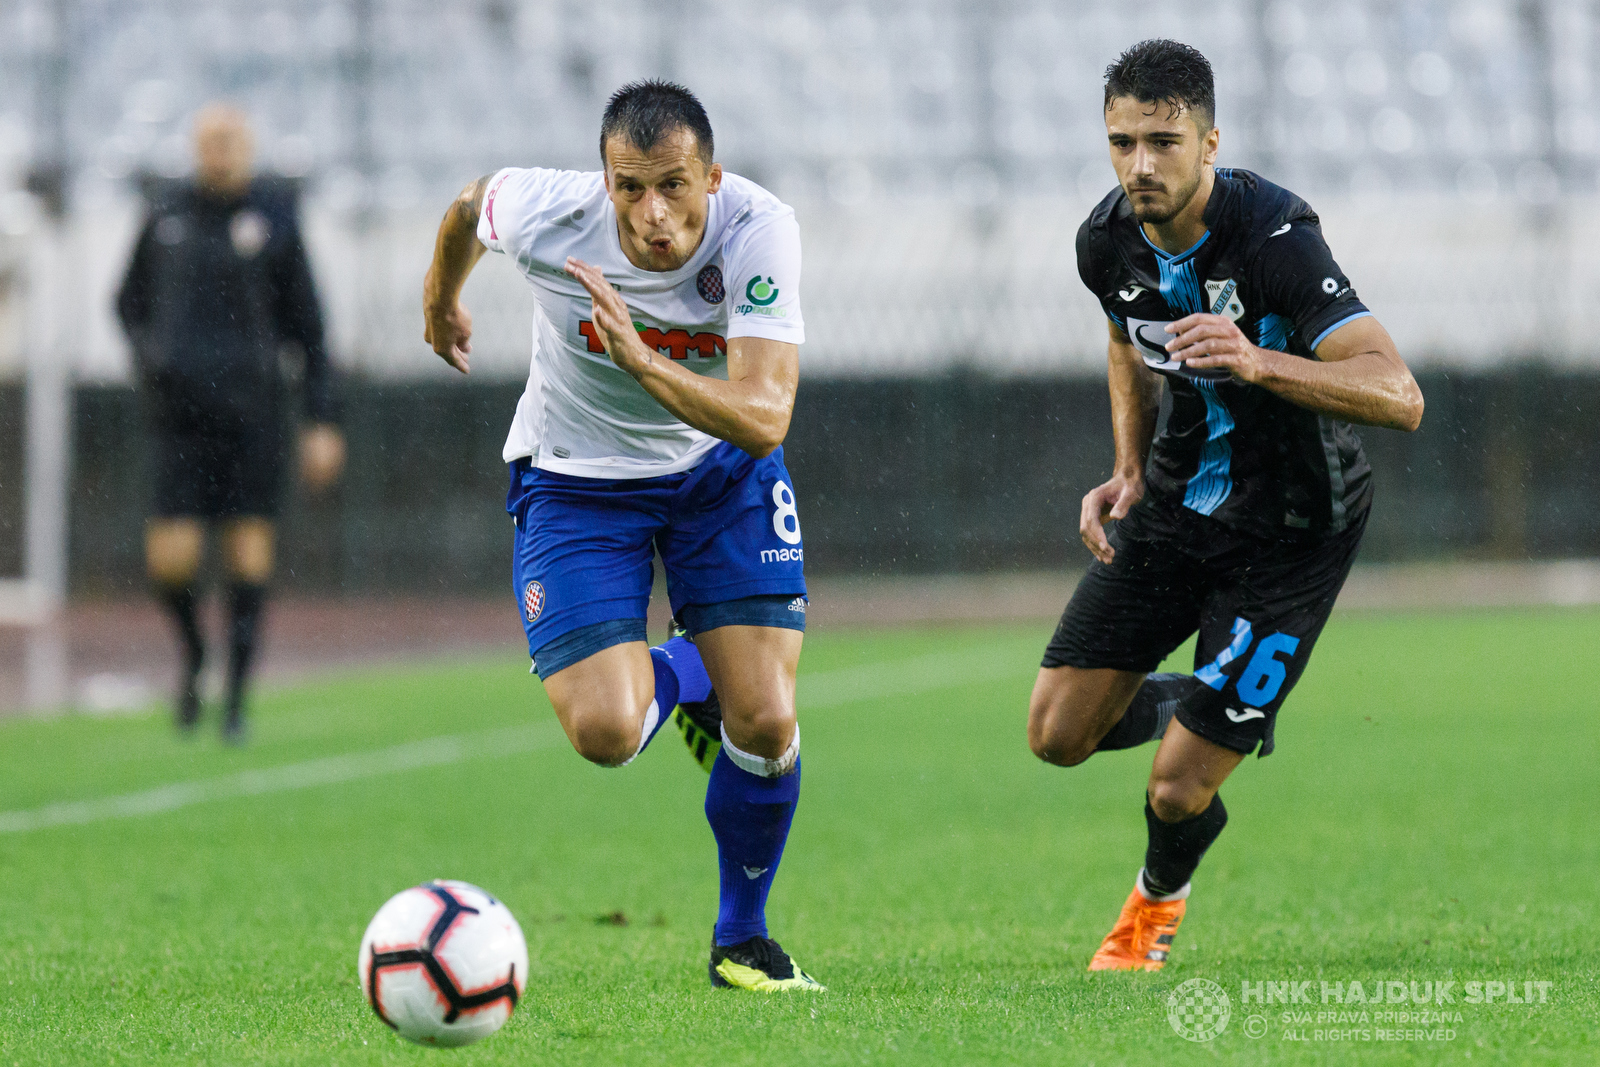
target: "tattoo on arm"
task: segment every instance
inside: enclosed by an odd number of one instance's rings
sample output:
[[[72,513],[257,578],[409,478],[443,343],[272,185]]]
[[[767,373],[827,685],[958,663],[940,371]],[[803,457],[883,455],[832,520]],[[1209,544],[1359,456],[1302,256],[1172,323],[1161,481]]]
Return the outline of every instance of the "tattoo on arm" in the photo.
[[[453,212],[457,223],[475,230],[482,212],[485,194],[492,175],[484,175],[467,186],[458,197],[454,205]]]

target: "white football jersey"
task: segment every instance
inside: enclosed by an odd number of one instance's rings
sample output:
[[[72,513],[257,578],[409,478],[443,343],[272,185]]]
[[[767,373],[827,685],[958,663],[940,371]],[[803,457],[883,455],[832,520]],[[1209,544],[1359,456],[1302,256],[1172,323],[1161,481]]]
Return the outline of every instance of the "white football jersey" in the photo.
[[[487,248],[512,256],[536,294],[530,374],[503,451],[506,462],[530,456],[537,467],[575,476],[616,479],[652,477],[691,469],[718,441],[680,421],[609,359],[591,321],[592,303],[587,291],[563,269],[569,255],[595,265],[624,297],[644,342],[696,373],[726,380],[727,340],[745,335],[799,344],[804,340],[799,295],[801,260],[799,233],[792,209],[753,182],[725,173],[719,191],[711,196],[704,238],[692,258],[679,270],[653,273],[634,266],[621,249],[615,209],[605,190],[603,173],[513,168],[496,172],[487,187],[477,233]]]

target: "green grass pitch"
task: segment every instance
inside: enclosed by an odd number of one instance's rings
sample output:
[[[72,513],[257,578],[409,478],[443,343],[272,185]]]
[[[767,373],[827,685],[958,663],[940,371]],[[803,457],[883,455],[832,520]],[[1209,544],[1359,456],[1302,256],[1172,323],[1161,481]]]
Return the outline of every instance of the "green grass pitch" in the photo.
[[[173,737],[163,716],[0,723],[0,1064],[284,1063],[641,1064],[1600,1063],[1600,968],[1596,954],[1600,724],[1594,679],[1600,611],[1553,611],[1448,616],[1341,614],[1280,719],[1278,754],[1243,764],[1225,790],[1232,821],[1202,866],[1171,964],[1160,974],[1087,974],[1083,968],[1127,894],[1144,849],[1141,792],[1153,748],[1099,756],[1073,771],[1040,765],[1025,747],[1025,705],[1048,626],[813,633],[801,664],[806,789],[769,911],[774,933],[831,991],[769,998],[709,989],[705,963],[716,890],[713,842],[700,810],[705,779],[669,732],[627,770],[591,768],[567,747],[518,655],[442,668],[386,668],[264,693],[247,751]],[[527,995],[506,1029],[483,1044],[453,1054],[410,1047],[381,1026],[359,995],[354,966],[359,936],[376,907],[398,889],[439,875],[470,880],[503,897],[521,920],[533,959]],[[1361,1023],[1317,1023],[1320,983],[1456,981],[1445,1040],[1329,1040],[1327,1032]],[[1211,1042],[1184,1041],[1167,1021],[1167,995],[1192,978],[1212,979],[1231,997],[1231,1024]],[[1471,981],[1551,981],[1544,1004],[1464,1004]],[[1241,1004],[1242,982],[1309,982],[1313,1004]],[[1417,1029],[1374,1017],[1372,1031]],[[1376,1017],[1393,1004],[1344,1006]]]

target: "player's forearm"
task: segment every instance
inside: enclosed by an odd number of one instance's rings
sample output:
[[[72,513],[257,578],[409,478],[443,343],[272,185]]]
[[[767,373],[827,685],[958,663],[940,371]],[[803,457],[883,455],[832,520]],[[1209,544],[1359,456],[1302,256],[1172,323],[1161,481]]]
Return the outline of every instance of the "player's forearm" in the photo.
[[[1411,431],[1419,427],[1423,410],[1423,397],[1412,375],[1397,358],[1375,350],[1361,352],[1336,362],[1322,362],[1276,353],[1258,384],[1297,405],[1346,422]]]
[[[452,204],[440,223],[432,263],[425,279],[424,305],[428,310],[453,308],[472,269],[488,249],[477,237],[477,225],[489,176],[484,176],[468,186]]]
[[[1159,412],[1161,383],[1159,377],[1147,371],[1129,345],[1119,346],[1113,341],[1108,359],[1115,451],[1115,473],[1125,478],[1142,482]]]
[[[791,418],[797,383],[789,376],[725,381],[698,375],[656,352],[644,351],[628,370],[652,397],[686,425],[738,447],[759,460],[783,444]]]

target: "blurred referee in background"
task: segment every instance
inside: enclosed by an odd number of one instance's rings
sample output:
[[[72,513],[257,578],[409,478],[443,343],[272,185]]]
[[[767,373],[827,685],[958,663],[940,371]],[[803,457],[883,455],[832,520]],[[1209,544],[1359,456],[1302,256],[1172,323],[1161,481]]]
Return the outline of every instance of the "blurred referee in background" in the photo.
[[[266,588],[274,569],[274,530],[286,456],[280,352],[292,344],[303,352],[307,427],[300,435],[301,476],[311,491],[321,491],[337,481],[345,459],[344,439],[334,424],[334,400],[322,319],[298,225],[292,191],[253,179],[253,136],[245,115],[231,107],[214,103],[201,110],[195,124],[196,177],[154,197],[118,299],[118,314],[132,344],[154,461],[155,501],[146,529],[147,572],[182,637],[184,663],[174,710],[180,730],[192,731],[201,716],[199,677],[207,653],[197,617],[195,587],[209,526],[217,526],[230,590],[229,656],[223,738],[236,743],[243,740],[245,695]]]

